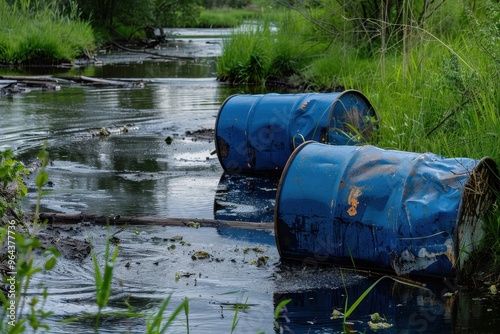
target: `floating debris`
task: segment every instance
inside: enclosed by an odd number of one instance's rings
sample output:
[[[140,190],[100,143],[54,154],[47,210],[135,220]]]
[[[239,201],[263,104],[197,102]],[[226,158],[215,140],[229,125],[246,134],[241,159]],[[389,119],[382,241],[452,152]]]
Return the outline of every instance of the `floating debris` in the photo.
[[[335,309],[334,309],[332,313],[332,314],[331,318],[334,319],[342,318],[344,315],[343,313]]]
[[[98,138],[106,137],[112,135],[122,134],[127,133],[132,130],[136,130],[139,128],[130,123],[129,125],[117,126],[106,127],[102,127],[97,129],[92,129],[86,130],[90,133],[91,137],[100,137]]]
[[[104,127],[102,127],[99,132],[99,135],[102,136],[109,136],[110,134],[110,132]]]
[[[243,253],[245,254],[249,253],[250,249],[251,250],[257,253],[264,253],[264,250],[260,249],[262,248],[255,247],[251,248],[248,247],[244,248]]]
[[[191,222],[187,222],[186,225],[188,227],[194,228],[198,229],[200,227],[200,223],[199,222],[189,221]]]
[[[180,278],[185,277],[189,278],[190,277],[194,275],[195,275],[195,273],[185,272],[176,272],[175,276],[175,280],[178,281]]]
[[[375,331],[383,329],[388,329],[392,327],[393,325],[386,322],[375,322],[369,321],[368,324],[371,330]]]
[[[382,329],[388,329],[392,327],[392,324],[387,323],[385,318],[382,318],[377,312],[370,315],[371,321],[368,322],[369,327],[374,331]]]
[[[372,321],[376,322],[380,322],[386,320],[382,318],[379,314],[379,313],[376,312],[376,313],[371,314],[370,317]]]
[[[195,251],[191,257],[192,260],[207,259],[211,257],[212,256],[208,253],[204,251]]]

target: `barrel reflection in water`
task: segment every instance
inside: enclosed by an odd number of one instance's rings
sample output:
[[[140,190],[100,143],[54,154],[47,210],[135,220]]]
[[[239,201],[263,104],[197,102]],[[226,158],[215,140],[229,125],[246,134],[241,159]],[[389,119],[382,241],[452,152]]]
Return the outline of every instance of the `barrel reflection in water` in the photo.
[[[272,224],[274,220],[274,210],[276,191],[279,180],[277,177],[255,176],[224,173],[221,177],[216,191],[214,205],[214,218],[219,220],[255,222],[266,222]]]
[[[368,276],[356,275],[353,271],[330,268],[296,267],[292,265],[285,268],[277,280],[277,291],[273,294],[275,306],[287,299],[291,300],[282,311],[278,320],[278,325],[284,333],[344,333],[344,322],[347,329],[357,333],[371,333],[370,323],[374,326],[387,326],[380,332],[387,333],[442,333],[453,332],[454,318],[458,305],[455,297],[443,297],[443,293],[450,292],[450,288],[441,282],[428,282],[426,287],[411,286],[387,278],[382,280],[365,296],[348,317],[344,318],[345,313],[367,290],[380,276]],[[328,275],[327,270],[336,274],[331,276],[331,283],[322,282],[317,285],[314,281]],[[302,290],[296,287],[297,282],[302,282]],[[376,318],[377,312],[381,319]]]

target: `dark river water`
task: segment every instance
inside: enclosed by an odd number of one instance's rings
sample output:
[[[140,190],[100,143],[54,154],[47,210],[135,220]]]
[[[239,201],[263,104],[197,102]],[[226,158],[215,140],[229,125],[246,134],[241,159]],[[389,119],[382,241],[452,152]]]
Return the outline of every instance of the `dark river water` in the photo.
[[[213,130],[219,107],[233,93],[252,93],[244,87],[229,87],[216,81],[216,58],[220,53],[221,38],[212,36],[228,32],[180,30],[176,39],[157,52],[176,55],[197,57],[192,60],[167,61],[150,55],[121,52],[96,56],[102,64],[70,69],[0,69],[0,75],[19,75],[48,74],[55,76],[81,75],[98,78],[142,80],[145,84],[137,88],[103,87],[62,83],[57,91],[33,91],[0,99],[0,149],[12,148],[20,160],[29,165],[46,142],[50,154],[49,183],[44,189],[40,211],[74,214],[83,213],[91,214],[260,221],[273,225],[273,207],[277,180],[225,175],[215,154],[213,139],[193,136],[198,130],[209,133]],[[292,264],[280,262],[272,230],[255,230],[148,226],[106,227],[80,225],[54,227],[58,234],[82,240],[91,240],[98,257],[103,257],[105,240],[112,233],[120,238],[120,253],[115,268],[111,300],[99,326],[98,333],[145,333],[148,321],[168,295],[173,295],[164,320],[187,296],[190,308],[188,321],[182,311],[168,333],[230,333],[237,318],[234,333],[273,333],[278,328],[285,333],[343,333],[342,317],[332,317],[333,309],[343,313],[379,276],[302,263]],[[379,313],[391,327],[379,332],[400,333],[496,333],[500,324],[498,295],[470,293],[446,294],[459,289],[453,283],[440,281],[426,282],[427,288],[414,288],[386,278],[372,290],[347,320],[355,332],[372,332],[368,324],[371,314]],[[88,258],[75,265],[73,260],[61,258],[55,269],[35,276],[29,291],[30,296],[40,296],[46,287],[50,295],[43,308],[55,312],[46,322],[52,327],[48,333],[94,333],[95,291],[92,261]],[[31,191],[22,203],[24,211],[34,211],[36,199],[33,177],[27,181]],[[288,297],[292,300],[275,324],[274,307]],[[127,126],[128,132],[112,132],[107,138],[97,135],[101,128],[117,129]],[[115,314],[131,308],[144,316],[125,317]],[[192,255],[201,250],[211,254],[208,260],[193,260]],[[247,304],[246,308],[235,314],[235,305]],[[262,266],[262,253],[269,259]],[[62,321],[75,316],[73,322]]]

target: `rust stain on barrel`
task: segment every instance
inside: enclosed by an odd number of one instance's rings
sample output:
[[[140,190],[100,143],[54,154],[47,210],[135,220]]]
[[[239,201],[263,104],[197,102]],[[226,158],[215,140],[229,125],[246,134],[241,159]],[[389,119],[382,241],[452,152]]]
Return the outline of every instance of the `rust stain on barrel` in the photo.
[[[361,191],[363,187],[350,186],[350,193],[348,197],[348,205],[352,205],[351,206],[347,211],[350,216],[353,216],[357,214],[357,207],[359,204],[358,198],[362,193],[362,191]]]

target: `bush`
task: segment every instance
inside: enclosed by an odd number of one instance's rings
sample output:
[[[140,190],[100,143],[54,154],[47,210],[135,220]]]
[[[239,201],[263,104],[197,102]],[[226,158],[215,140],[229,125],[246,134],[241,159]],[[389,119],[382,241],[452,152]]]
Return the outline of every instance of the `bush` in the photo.
[[[23,179],[23,175],[27,175],[28,171],[21,162],[14,159],[14,153],[10,150],[7,150],[0,152],[0,220],[7,214],[11,213],[15,213],[18,201],[27,195],[27,188]]]

